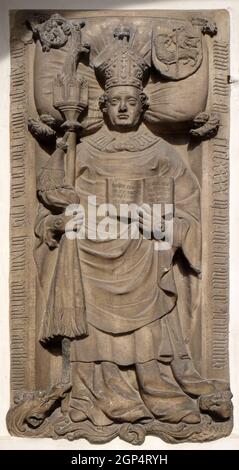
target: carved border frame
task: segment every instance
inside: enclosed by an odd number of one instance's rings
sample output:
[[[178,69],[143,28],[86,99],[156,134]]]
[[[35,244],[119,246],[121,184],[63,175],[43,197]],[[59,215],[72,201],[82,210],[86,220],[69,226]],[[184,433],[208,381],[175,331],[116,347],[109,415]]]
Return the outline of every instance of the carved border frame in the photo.
[[[28,113],[28,91],[31,87],[32,69],[28,69],[33,61],[33,50],[29,46],[33,41],[22,25],[18,31],[14,31],[11,40],[11,116],[10,120],[11,136],[11,196],[10,229],[11,256],[10,263],[10,320],[11,342],[11,403],[23,390],[33,390],[35,381],[35,351],[31,337],[35,337],[36,286],[34,277],[30,271],[34,241],[34,233],[33,220],[37,203],[27,197],[28,191],[35,187],[35,165],[34,161],[35,143],[29,136],[27,125]],[[202,332],[205,339],[203,353],[205,363],[203,374],[216,378],[228,379],[229,373],[228,361],[229,305],[229,143],[229,88],[228,83],[230,59],[229,55],[228,28],[224,31],[220,31],[213,41],[213,52],[210,56],[212,75],[208,102],[212,110],[220,115],[221,122],[217,136],[210,140],[202,143],[202,183],[210,196],[210,205],[204,196],[202,203],[202,223],[207,233],[207,242],[203,244],[203,260],[207,268],[203,275],[205,280],[202,296],[202,308],[210,312],[202,318]],[[140,432],[136,443],[130,436],[130,431],[115,430],[111,438],[119,435],[130,442],[139,444],[142,439]],[[148,434],[157,435],[170,442],[176,442],[167,438],[167,431],[156,427],[147,431]],[[185,440],[198,441],[212,439],[216,437],[198,432]],[[135,16],[133,11],[106,11],[99,14],[110,16],[130,15]],[[227,426],[222,427],[220,436],[229,434],[232,425],[231,421]],[[139,10],[137,16],[150,16],[154,12]],[[201,12],[199,16],[210,17],[209,11]],[[97,438],[92,442],[107,442],[108,438],[97,440]],[[221,14],[219,10],[214,10],[213,15]],[[87,12],[91,17],[95,13]],[[87,17],[85,10],[82,16]],[[177,11],[170,11],[170,15]],[[163,16],[168,12],[163,11]],[[52,437],[58,437],[53,433]],[[160,15],[160,10],[156,13]]]

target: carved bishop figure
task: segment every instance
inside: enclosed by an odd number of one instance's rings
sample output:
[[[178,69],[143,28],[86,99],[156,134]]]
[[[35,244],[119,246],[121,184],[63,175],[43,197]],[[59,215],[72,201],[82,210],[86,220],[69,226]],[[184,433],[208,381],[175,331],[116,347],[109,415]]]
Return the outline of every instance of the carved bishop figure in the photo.
[[[63,161],[65,152],[58,148],[49,166],[41,171],[38,187],[38,194],[42,203],[35,230],[42,243],[55,246],[58,253],[46,309],[41,328],[40,339],[50,349],[55,339],[65,337],[71,339],[70,370],[72,389],[66,406],[71,423],[91,422],[95,427],[123,423],[143,424],[155,420],[162,422],[195,424],[201,421],[199,397],[216,394],[229,389],[226,383],[202,378],[195,368],[183,335],[178,306],[181,291],[176,288],[174,273],[176,263],[184,262],[193,277],[200,276],[201,255],[200,189],[197,179],[174,148],[149,130],[143,122],[143,115],[148,106],[148,99],[143,89],[150,66],[132,46],[129,29],[119,28],[115,33],[112,45],[101,52],[94,62],[96,76],[105,89],[99,103],[104,119],[104,126],[92,136],[84,137],[77,148],[75,188],[64,185]],[[155,249],[155,235],[152,230],[152,204],[144,205],[147,191],[143,191],[138,212],[138,226],[131,213],[121,222],[121,230],[114,239],[101,237],[99,231],[94,232],[93,222],[99,225],[103,216],[98,210],[96,222],[91,220],[90,213],[102,204],[120,202],[138,203],[137,190],[127,192],[127,188],[150,188],[156,181],[155,198],[151,203],[159,203],[160,186],[170,182],[171,192],[168,200],[174,207],[172,245],[166,249],[159,249],[163,242],[164,220],[156,221],[161,240]],[[74,262],[70,269],[63,241],[68,220],[64,214],[66,205],[80,203],[85,213],[84,237],[77,238]],[[225,410],[217,408],[219,418],[226,418]],[[77,224],[84,224],[83,218],[78,216]],[[138,238],[131,235],[139,228]],[[183,256],[177,258],[179,250]]]

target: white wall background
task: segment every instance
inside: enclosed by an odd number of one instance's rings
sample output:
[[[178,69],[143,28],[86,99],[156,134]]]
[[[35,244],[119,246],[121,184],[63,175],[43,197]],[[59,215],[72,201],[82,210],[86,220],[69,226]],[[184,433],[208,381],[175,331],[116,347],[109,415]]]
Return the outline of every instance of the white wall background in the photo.
[[[31,0],[0,0],[0,224],[0,359],[0,449],[74,449],[78,450],[95,449],[129,450],[136,448],[118,439],[104,446],[91,445],[84,440],[70,442],[63,440],[16,438],[9,436],[5,424],[5,418],[9,405],[9,374],[10,370],[9,351],[9,312],[8,287],[9,265],[9,207],[10,191],[9,118],[10,68],[8,10],[13,9],[133,9],[186,9],[190,10],[211,9],[226,9],[230,12],[231,20],[231,75],[232,79],[231,92],[231,147],[230,151],[231,181],[230,228],[231,232],[230,249],[230,354],[231,386],[234,397],[234,411],[235,423],[233,433],[227,438],[204,444],[187,444],[169,445],[154,437],[147,437],[140,449],[186,449],[190,450],[199,449],[239,449],[239,374],[238,370],[239,354],[239,314],[238,310],[239,300],[239,0],[147,0]]]

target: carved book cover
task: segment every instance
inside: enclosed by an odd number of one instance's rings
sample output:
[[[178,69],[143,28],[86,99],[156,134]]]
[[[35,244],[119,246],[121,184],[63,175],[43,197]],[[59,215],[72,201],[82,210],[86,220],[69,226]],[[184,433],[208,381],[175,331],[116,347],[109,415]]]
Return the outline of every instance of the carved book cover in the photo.
[[[169,443],[209,441],[229,435],[233,424],[228,355],[229,171],[229,15],[224,10],[190,11],[102,11],[22,11],[11,11],[11,258],[10,279],[11,379],[11,402],[7,416],[8,431],[16,436],[86,439],[92,443],[105,443],[118,436],[132,444],[142,444],[146,435],[155,435]]]

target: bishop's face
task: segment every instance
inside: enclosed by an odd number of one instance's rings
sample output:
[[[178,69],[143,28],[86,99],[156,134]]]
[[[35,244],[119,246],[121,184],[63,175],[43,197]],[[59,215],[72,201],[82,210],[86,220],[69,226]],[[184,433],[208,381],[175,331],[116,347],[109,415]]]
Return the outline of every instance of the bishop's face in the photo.
[[[107,93],[107,98],[106,111],[109,120],[111,124],[112,128],[121,131],[127,131],[138,127],[143,111],[142,103],[140,96],[140,90],[133,86],[117,86],[109,89]]]

